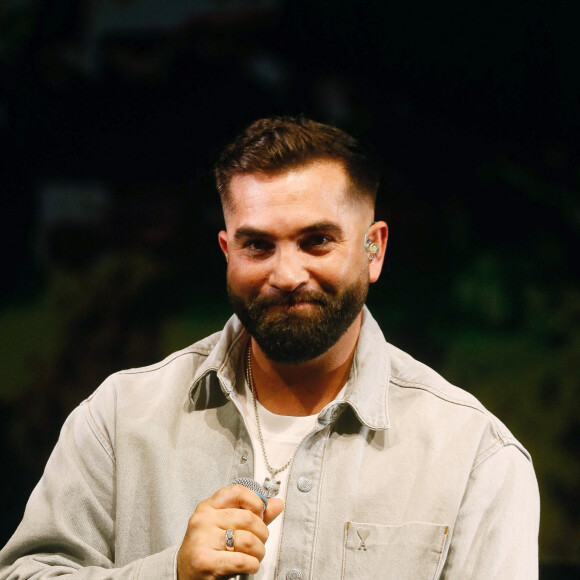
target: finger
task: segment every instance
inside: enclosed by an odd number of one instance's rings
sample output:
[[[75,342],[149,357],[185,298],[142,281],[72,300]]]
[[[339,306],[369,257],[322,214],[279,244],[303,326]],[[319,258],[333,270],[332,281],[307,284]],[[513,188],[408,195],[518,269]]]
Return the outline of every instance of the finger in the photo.
[[[258,573],[260,562],[256,557],[240,552],[234,552],[211,550],[199,550],[194,554],[189,554],[185,555],[180,552],[178,556],[177,568],[178,574],[178,580],[196,578],[228,578],[237,574],[253,574]]]
[[[254,557],[260,561],[265,557],[265,544],[257,538],[253,533],[240,529],[234,530],[234,538],[233,542],[234,544],[233,551],[246,554]]]
[[[263,503],[260,497],[254,492],[239,484],[224,487],[219,490],[210,497],[199,504],[197,510],[236,508],[248,510],[261,517],[263,512]]]
[[[212,572],[217,573],[217,577],[230,577],[237,574],[255,574],[259,571],[260,561],[256,558],[242,552],[217,552],[215,558],[212,563]]]
[[[239,509],[223,509],[221,510],[215,510],[210,514],[201,514],[204,516],[211,517],[214,525],[224,531],[230,528],[237,530],[245,530],[255,535],[261,542],[265,542],[269,534],[268,528],[261,518],[249,510]]]
[[[277,498],[271,498],[268,502],[268,506],[264,512],[263,517],[264,522],[268,525],[277,517],[278,517],[284,508],[284,503],[281,499]]]
[[[178,553],[178,580],[197,578],[219,578],[233,575],[237,573],[256,573],[265,554],[265,548],[263,543],[256,535],[249,531],[232,528],[233,532],[233,545],[230,550],[226,545],[226,531],[216,526],[211,513],[195,516],[190,519],[185,537]],[[267,536],[267,528],[262,520],[247,510],[236,509],[231,511],[252,518],[264,529]],[[222,510],[213,510],[213,514],[219,514]]]

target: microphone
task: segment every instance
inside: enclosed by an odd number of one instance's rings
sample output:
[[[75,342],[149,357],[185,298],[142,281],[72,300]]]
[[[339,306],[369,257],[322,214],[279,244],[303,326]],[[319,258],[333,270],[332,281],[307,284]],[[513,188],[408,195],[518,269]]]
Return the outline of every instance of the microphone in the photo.
[[[263,486],[262,486],[254,480],[249,478],[235,478],[231,483],[231,485],[239,484],[244,486],[253,491],[263,500],[264,510],[267,508],[268,503],[267,496],[267,492]]]
[[[256,493],[262,500],[263,504],[263,509],[265,510],[268,504],[267,493],[265,489],[258,483],[254,480],[249,478],[235,478],[231,483],[231,485],[239,484],[244,486]],[[248,580],[249,576],[248,574],[240,574],[230,578],[230,580]]]

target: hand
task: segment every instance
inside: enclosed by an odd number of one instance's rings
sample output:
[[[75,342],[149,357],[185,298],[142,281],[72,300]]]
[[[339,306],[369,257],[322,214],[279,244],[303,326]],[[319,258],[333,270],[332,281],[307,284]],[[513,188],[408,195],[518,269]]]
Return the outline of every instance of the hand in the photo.
[[[280,499],[274,497],[269,500],[267,509],[263,512],[263,502],[257,494],[242,485],[235,485],[222,488],[209,498],[199,503],[194,513],[189,520],[188,527],[177,557],[177,580],[211,580],[244,573],[255,574],[265,554],[265,545],[268,535],[267,525],[282,512],[284,505]],[[234,529],[234,551],[227,551],[225,543],[226,529]]]

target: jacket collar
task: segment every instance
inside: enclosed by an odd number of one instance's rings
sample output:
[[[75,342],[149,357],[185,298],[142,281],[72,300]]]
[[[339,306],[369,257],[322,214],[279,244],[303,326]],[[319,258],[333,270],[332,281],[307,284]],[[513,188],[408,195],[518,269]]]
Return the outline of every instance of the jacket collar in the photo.
[[[221,332],[217,341],[211,349],[206,359],[195,372],[189,396],[194,399],[201,382],[208,374],[213,373],[217,374],[222,391],[230,398],[235,389],[236,369],[240,359],[244,355],[248,342],[248,335],[237,316],[233,315],[228,321]]]
[[[365,305],[363,309],[362,324],[348,383],[343,398],[331,402],[319,413],[319,422],[330,423],[346,405],[351,407],[362,424],[373,430],[381,430],[389,427],[388,408],[388,393],[391,367],[388,346],[380,328]],[[195,373],[189,396],[194,400],[200,383],[210,373],[216,373],[222,391],[230,399],[235,391],[235,379],[240,357],[244,357],[249,337],[237,316],[233,315],[226,324],[217,341],[204,362]]]
[[[378,324],[366,306],[363,309],[362,324],[348,383],[344,398],[345,402],[352,407],[361,423],[374,430],[381,430],[389,427],[388,406],[388,393],[390,381],[391,366],[388,345]],[[341,401],[335,401],[336,405]]]

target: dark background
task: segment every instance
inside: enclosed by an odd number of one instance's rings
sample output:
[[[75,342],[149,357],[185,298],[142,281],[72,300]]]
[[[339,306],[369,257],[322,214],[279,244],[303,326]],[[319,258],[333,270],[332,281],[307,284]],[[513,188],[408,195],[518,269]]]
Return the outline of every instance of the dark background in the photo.
[[[20,519],[28,495],[40,475],[65,416],[112,371],[151,363],[221,327],[229,315],[224,285],[225,265],[216,242],[222,220],[210,170],[217,151],[251,120],[274,114],[302,114],[343,127],[376,149],[385,173],[376,216],[391,224],[386,273],[372,289],[369,303],[390,341],[437,369],[448,379],[470,391],[505,422],[533,455],[542,498],[541,578],[580,578],[580,426],[578,369],[580,361],[580,285],[578,281],[580,85],[577,2],[448,1],[332,2],[293,0],[102,0],[7,0],[0,5],[0,133],[3,145],[1,180],[2,284],[0,288],[0,458],[2,462],[0,545],[7,540]]]

